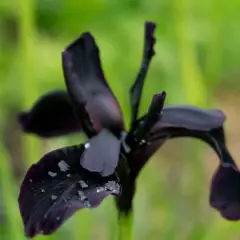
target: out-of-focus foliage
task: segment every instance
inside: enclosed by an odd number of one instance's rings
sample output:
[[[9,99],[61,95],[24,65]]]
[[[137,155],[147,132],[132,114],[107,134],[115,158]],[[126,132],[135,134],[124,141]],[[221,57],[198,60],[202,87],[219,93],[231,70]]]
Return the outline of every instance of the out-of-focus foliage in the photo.
[[[83,135],[44,141],[32,136],[26,136],[21,133],[16,120],[17,112],[30,107],[39,96],[48,91],[65,88],[61,66],[61,50],[84,31],[92,31],[100,48],[103,67],[109,83],[118,98],[126,116],[129,116],[129,100],[128,91],[137,73],[141,58],[143,41],[143,25],[145,20],[155,21],[158,25],[156,34],[157,38],[156,53],[145,85],[141,113],[145,112],[153,94],[164,90],[168,92],[167,103],[189,103],[204,107],[224,107],[230,115],[228,119],[232,124],[240,99],[227,97],[240,92],[240,30],[240,0],[227,1],[151,0],[97,0],[87,1],[65,0],[0,0],[0,197],[0,240],[10,239],[15,240],[25,239],[17,203],[17,197],[20,183],[27,168],[32,163],[37,161],[44,153],[50,149],[85,140]],[[224,221],[208,204],[209,182],[216,157],[212,153],[209,157],[206,145],[188,141],[181,142],[177,140],[167,144],[162,151],[157,153],[141,174],[134,204],[134,225],[135,239],[204,240],[226,239],[233,240],[240,238],[240,224]],[[45,239],[114,239],[117,229],[117,217],[112,198],[103,202],[100,208],[90,212],[86,210],[79,212],[71,219],[55,234]],[[227,124],[227,135],[230,143],[240,141],[235,134],[239,125]],[[234,150],[234,158],[240,157],[240,152]]]

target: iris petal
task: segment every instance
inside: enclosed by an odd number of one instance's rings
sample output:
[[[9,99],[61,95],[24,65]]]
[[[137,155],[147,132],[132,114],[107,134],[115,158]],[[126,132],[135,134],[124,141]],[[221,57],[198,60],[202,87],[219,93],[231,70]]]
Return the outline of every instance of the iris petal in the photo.
[[[89,136],[96,135],[94,131],[98,132],[103,128],[113,129],[119,133],[124,128],[121,110],[117,101],[106,81],[102,70],[99,55],[99,50],[93,38],[90,33],[85,33],[66,48],[62,55],[64,75],[69,94],[75,106],[77,114],[82,124],[83,128]],[[89,119],[86,118],[88,114]]]
[[[151,130],[146,140],[146,144],[138,148],[133,154],[136,163],[138,164],[136,166],[132,163],[131,167],[136,176],[147,161],[156,150],[168,139],[178,137],[193,137],[202,140],[211,146],[217,154],[220,161],[220,165],[213,178],[211,183],[210,202],[211,206],[217,209],[223,217],[229,220],[240,220],[240,173],[226,146],[223,127],[223,123],[225,119],[224,114],[218,110],[205,110],[189,106],[169,106],[162,109],[162,117]]]
[[[154,50],[154,45],[156,41],[154,36],[154,32],[156,27],[156,24],[152,22],[146,22],[145,25],[145,31],[143,55],[140,69],[136,79],[130,90],[131,103],[132,113],[132,127],[136,120],[137,120],[139,107],[145,78],[147,74],[151,60],[155,53]]]
[[[109,130],[105,129],[102,129],[97,135],[90,139],[88,143],[86,144],[86,148],[82,155],[80,163],[86,169],[92,172],[97,172],[101,174],[103,176],[107,176],[113,174],[118,164],[120,152],[120,148],[121,144],[120,140],[113,135]]]
[[[240,174],[239,170],[234,167],[230,165],[220,165],[213,177],[211,186],[210,201],[211,206],[219,211],[223,217],[229,220],[240,220]]]
[[[217,135],[224,137],[220,133],[225,117],[223,113],[219,110],[204,110],[196,107],[188,106],[166,106],[162,110],[161,118],[157,122],[152,128],[146,136],[144,140],[144,144],[142,144],[131,153],[131,157],[128,159],[131,159],[132,171],[135,172],[136,177],[138,173],[148,160],[165,141],[170,138],[179,137],[194,137],[199,138],[205,141],[211,145],[217,152],[216,139]],[[141,124],[140,120],[137,124]],[[220,129],[216,131],[212,131],[216,129]],[[215,134],[214,137],[211,135]]]
[[[66,91],[56,91],[55,92],[51,92],[44,95],[39,99],[29,111],[24,112],[20,113],[19,117],[19,121],[20,125],[24,132],[36,134],[41,137],[54,137],[63,135],[82,130],[81,129],[81,126],[76,117],[73,111],[70,99]]]
[[[161,121],[159,121],[158,125],[163,125],[163,127],[175,127],[179,128],[179,127],[193,130],[204,131],[208,131],[214,128],[216,128],[221,127],[225,119],[225,116],[223,112],[219,110],[207,110],[199,108],[192,106],[184,105],[180,105],[176,106],[172,105],[173,106],[166,106],[163,108]]]
[[[107,177],[103,177],[97,173],[91,172],[83,168],[80,164],[80,158],[85,148],[82,145],[58,149],[47,154],[37,163],[31,166],[26,175],[22,184],[19,197],[19,205],[25,229],[25,232],[28,237],[33,237],[38,234],[50,234],[55,231],[70,217],[78,210],[84,208],[91,208],[96,207],[101,203],[103,199],[109,195],[120,195],[120,185],[117,177],[115,173]]]
[[[155,125],[151,130],[148,136],[148,141],[152,142],[156,139],[166,139],[176,137],[194,137],[199,138],[207,142],[211,145],[214,145],[218,139],[223,142],[225,141],[223,132],[222,128],[225,118],[225,116],[223,112],[219,110],[206,110],[199,108],[191,106],[183,106],[168,106],[163,108],[161,118]]]

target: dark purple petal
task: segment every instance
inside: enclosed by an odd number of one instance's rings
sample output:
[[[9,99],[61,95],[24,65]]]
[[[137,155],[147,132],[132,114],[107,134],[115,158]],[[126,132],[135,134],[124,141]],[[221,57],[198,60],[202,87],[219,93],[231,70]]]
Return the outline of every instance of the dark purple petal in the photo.
[[[162,93],[154,95],[150,106],[148,112],[145,117],[140,120],[136,123],[136,128],[131,129],[129,133],[128,133],[126,137],[122,136],[122,152],[127,156],[128,162],[130,165],[131,170],[131,174],[135,177],[148,159],[158,148],[163,141],[160,139],[151,143],[145,140],[149,133],[152,128],[159,120],[161,116],[162,109],[164,105],[166,94],[167,93],[163,92]]]
[[[140,146],[130,153],[128,157],[130,161],[129,160],[129,164],[131,171],[131,177],[134,179],[136,179],[141,170],[154,153],[158,150],[165,141],[165,139],[158,139],[154,141],[150,143],[151,142],[145,142],[140,145]]]
[[[84,208],[91,208],[96,207],[101,203],[103,199],[109,195],[120,195],[120,185],[117,177],[115,173],[107,177],[103,177],[99,174],[95,172],[91,172],[83,168],[79,162],[85,147],[82,145],[59,149],[51,152],[45,155],[37,164],[33,164],[26,174],[21,187],[19,198],[19,205],[25,229],[25,232],[28,237],[33,237],[38,234],[50,234],[55,231],[70,217],[78,210]]]
[[[135,191],[135,181],[136,180],[131,177],[131,173],[129,167],[126,156],[123,154],[121,154],[119,159],[119,163],[117,167],[117,172],[121,183],[121,187],[122,191],[120,196],[115,198],[116,202],[116,205],[119,212],[124,214],[127,215],[132,212],[133,208],[133,199]]]
[[[144,140],[146,135],[148,135],[149,132],[155,125],[159,120],[161,116],[166,96],[166,92],[163,91],[163,92],[159,94],[155,94],[153,97],[152,102],[149,107],[148,112],[142,121],[140,121],[140,123],[136,129],[134,129],[134,137],[139,141]]]
[[[130,91],[132,112],[132,128],[137,118],[138,112],[144,83],[145,78],[147,74],[148,70],[151,60],[155,53],[154,52],[154,45],[156,40],[155,39],[153,35],[156,27],[156,24],[151,22],[146,22],[145,25],[145,36],[144,43],[143,56],[140,69],[137,77],[136,80],[132,86]]]
[[[66,91],[55,91],[55,92],[51,92],[42,96],[34,105],[29,111],[23,112],[19,114],[19,122],[23,131],[29,133],[37,134],[41,137],[53,137],[71,133],[82,130],[79,122],[74,114],[70,99]]]
[[[163,108],[161,118],[155,125],[151,130],[146,140],[150,144],[159,139],[166,140],[170,138],[181,137],[193,137],[198,138],[208,143],[218,154],[222,154],[219,151],[218,141],[225,142],[222,126],[225,120],[225,116],[223,112],[219,110],[206,110],[199,108],[191,106],[168,106]]]
[[[99,55],[99,50],[93,38],[90,33],[84,33],[84,34],[66,48],[66,49],[62,54],[63,67],[65,79],[68,91],[76,109],[75,109],[84,129],[89,136],[95,135],[94,129],[98,133],[102,128],[106,128],[114,130],[118,132],[124,128],[121,110],[117,101],[106,81],[101,67]]]
[[[217,128],[221,127],[225,119],[225,116],[223,112],[219,110],[207,110],[199,108],[193,106],[183,105],[176,106],[172,105],[174,106],[165,106],[162,111],[162,116],[161,120],[156,127],[169,127],[185,128],[191,130],[205,131],[209,131],[213,129],[213,128]]]
[[[118,164],[121,143],[119,139],[114,136],[111,132],[106,129],[104,129],[99,132],[99,134],[90,139],[88,143],[84,145],[86,148],[81,158],[81,165],[86,169],[92,172],[97,172],[101,174],[103,176],[107,176],[113,174]]]
[[[137,174],[147,161],[164,142],[168,139],[178,137],[192,137],[200,139],[207,143],[215,150],[219,157],[222,163],[232,164],[232,166],[235,166],[233,159],[226,154],[225,147],[225,143],[224,134],[222,126],[225,118],[224,114],[218,110],[205,110],[198,108],[190,106],[169,106],[163,108],[161,117],[151,130],[144,140],[141,146],[131,153],[133,156],[137,155],[137,159],[138,160],[134,160],[136,157],[132,157],[131,160],[132,161],[131,165],[136,173]],[[139,163],[135,166],[136,161]]]
[[[218,155],[220,162],[220,166],[213,178],[212,183],[210,197],[210,204],[220,212],[225,219],[234,220],[240,220],[240,174],[235,163],[230,154],[226,146],[223,127],[223,123],[225,119],[224,114],[218,110],[205,110],[188,106],[172,106],[163,108],[162,113],[162,117],[152,129],[146,139],[145,143],[132,153],[134,162],[132,162],[130,166],[135,177],[136,177],[140,170],[155,151],[169,138],[182,137],[192,137],[200,139],[209,144]],[[138,163],[135,166],[134,163]]]
[[[229,220],[240,220],[240,173],[238,169],[229,165],[220,165],[213,177],[211,186],[210,201],[211,206],[219,211],[223,217]]]
[[[154,95],[147,114],[141,119],[135,122],[134,127],[130,129],[129,133],[127,135],[126,140],[125,140],[130,149],[133,149],[143,141],[145,141],[146,136],[148,135],[150,131],[153,127],[157,123],[161,116],[162,109],[164,105],[164,102],[166,97],[166,93],[163,91],[162,93],[156,94]]]

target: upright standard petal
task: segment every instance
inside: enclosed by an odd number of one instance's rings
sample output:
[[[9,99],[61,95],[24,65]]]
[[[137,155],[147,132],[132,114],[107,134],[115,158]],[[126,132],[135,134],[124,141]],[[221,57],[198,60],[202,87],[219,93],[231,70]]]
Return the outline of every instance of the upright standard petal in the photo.
[[[21,112],[18,119],[21,127],[24,132],[36,134],[41,137],[53,137],[62,135],[70,133],[81,130],[81,126],[79,122],[74,113],[69,96],[66,91],[56,91],[45,94],[41,97],[34,105],[30,110],[25,112]]]
[[[66,84],[70,96],[75,106],[77,114],[82,124],[83,128],[89,136],[93,136],[103,128],[108,128],[119,134],[122,129],[124,128],[121,110],[117,101],[106,81],[101,67],[99,55],[99,50],[93,38],[90,33],[84,33],[81,37],[68,46],[62,54],[63,67]]]
[[[164,92],[154,95],[147,114],[141,119],[135,122],[127,136],[122,139],[122,151],[126,156],[129,165],[131,170],[131,178],[134,179],[136,178],[139,172],[146,162],[157,149],[164,141],[166,139],[159,139],[150,144],[147,138],[151,130],[156,124],[162,116],[162,112],[166,96],[166,92],[162,91]]]
[[[136,80],[132,86],[130,92],[131,101],[132,113],[132,120],[131,124],[133,128],[138,116],[139,107],[142,93],[144,84],[144,81],[148,71],[151,60],[155,53],[154,50],[154,46],[155,42],[154,33],[156,26],[156,24],[152,22],[147,22],[145,23],[144,44],[143,55],[140,69],[138,74]]]
[[[31,166],[26,175],[21,187],[19,198],[19,205],[25,229],[25,232],[28,237],[33,237],[38,234],[50,234],[57,230],[62,224],[78,210],[84,208],[91,208],[96,207],[101,203],[103,199],[109,195],[120,195],[120,186],[118,178],[115,173],[106,177],[103,177],[99,174],[95,172],[91,172],[83,168],[80,163],[81,156],[85,148],[83,145],[78,145],[53,151],[45,155],[38,163]]]

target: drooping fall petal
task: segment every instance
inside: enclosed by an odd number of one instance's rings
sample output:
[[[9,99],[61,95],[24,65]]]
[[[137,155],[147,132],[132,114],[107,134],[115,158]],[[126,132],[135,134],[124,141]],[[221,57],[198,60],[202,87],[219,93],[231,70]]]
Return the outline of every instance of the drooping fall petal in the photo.
[[[159,139],[166,140],[170,138],[181,137],[193,137],[198,138],[206,142],[212,146],[218,143],[218,137],[220,141],[224,141],[224,136],[222,127],[225,119],[224,113],[219,110],[206,110],[191,106],[180,106],[168,106],[163,108],[161,118],[154,126],[151,130],[146,138],[146,142],[150,144]],[[218,151],[216,148],[214,150]]]
[[[161,117],[145,137],[143,144],[141,144],[135,149],[131,153],[131,162],[132,170],[135,174],[137,176],[139,172],[144,165],[148,160],[165,141],[171,138],[180,137],[193,137],[198,138],[208,143],[217,153],[220,157],[221,153],[220,151],[219,153],[218,138],[221,138],[224,142],[224,136],[223,132],[222,127],[225,117],[221,111],[217,110],[205,110],[198,108],[190,106],[172,106],[168,107],[163,107]],[[220,159],[224,162],[224,157]],[[140,125],[142,120],[137,124]],[[145,116],[143,120],[147,117]]]
[[[33,106],[29,111],[23,112],[19,114],[19,122],[21,127],[24,132],[36,134],[41,137],[54,137],[75,132],[81,130],[81,126],[73,111],[70,99],[66,91],[55,91],[46,94],[41,97]]]
[[[205,110],[189,106],[171,106],[169,107],[164,107],[162,111],[162,115],[160,119],[151,130],[145,140],[145,144],[139,146],[132,154],[132,162],[131,167],[135,178],[144,165],[159,147],[168,139],[178,137],[193,137],[204,141],[215,151],[219,158],[219,167],[213,177],[210,192],[210,202],[211,206],[218,210],[225,219],[232,220],[240,220],[240,173],[226,146],[223,125],[225,118],[224,114],[218,110]]]
[[[82,145],[58,149],[47,154],[37,163],[32,165],[25,177],[22,184],[19,197],[19,205],[25,229],[26,236],[33,237],[38,234],[50,234],[57,230],[62,224],[78,210],[84,208],[91,208],[96,207],[101,203],[103,199],[109,195],[120,195],[120,186],[118,178],[115,173],[106,177],[102,177],[98,172],[91,172],[83,168],[80,162],[81,155],[86,148]]]
[[[210,198],[210,202],[211,206],[217,209],[221,214],[225,218],[229,220],[240,220],[240,173],[238,169],[229,165],[220,165],[217,170],[213,177],[211,187]]]
[[[173,105],[171,106],[165,106],[162,111],[162,117],[161,119],[155,127],[157,128],[161,127],[161,124],[164,128],[168,127],[185,128],[191,130],[203,131],[207,131],[212,130],[212,129],[221,127],[225,119],[225,116],[223,112],[219,110],[207,110],[192,106],[184,105],[179,105],[175,106]]]

